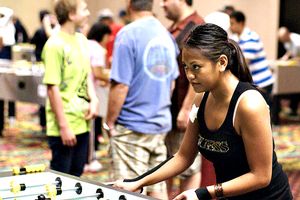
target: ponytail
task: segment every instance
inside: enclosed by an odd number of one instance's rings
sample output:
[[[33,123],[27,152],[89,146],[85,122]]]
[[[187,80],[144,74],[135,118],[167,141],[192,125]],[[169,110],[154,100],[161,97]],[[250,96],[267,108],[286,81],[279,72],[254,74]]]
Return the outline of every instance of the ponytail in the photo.
[[[231,39],[228,39],[228,43],[229,47],[232,51],[230,58],[230,60],[227,67],[240,81],[245,82],[253,83],[253,80],[247,64],[244,56],[243,55],[242,51],[237,43]]]
[[[186,39],[184,44],[186,48],[195,48],[200,50],[202,55],[206,57],[213,62],[216,63],[222,54],[226,55],[228,59],[228,64],[226,70],[230,70],[232,74],[234,74],[240,81],[245,82],[253,83],[252,77],[242,52],[237,43],[230,39],[228,39],[227,33],[220,27],[214,24],[207,23],[207,24],[200,25],[194,28]]]

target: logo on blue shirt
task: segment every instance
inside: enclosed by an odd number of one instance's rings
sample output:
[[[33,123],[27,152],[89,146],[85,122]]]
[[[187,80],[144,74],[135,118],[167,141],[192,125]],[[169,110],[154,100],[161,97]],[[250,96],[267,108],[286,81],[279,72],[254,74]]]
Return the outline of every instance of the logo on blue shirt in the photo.
[[[147,44],[147,45],[144,52],[143,59],[144,69],[145,71],[151,78],[162,81],[164,80],[171,75],[174,70],[173,69],[174,63],[175,59],[174,58],[175,50],[170,40],[164,40],[161,38],[157,37],[153,39]]]

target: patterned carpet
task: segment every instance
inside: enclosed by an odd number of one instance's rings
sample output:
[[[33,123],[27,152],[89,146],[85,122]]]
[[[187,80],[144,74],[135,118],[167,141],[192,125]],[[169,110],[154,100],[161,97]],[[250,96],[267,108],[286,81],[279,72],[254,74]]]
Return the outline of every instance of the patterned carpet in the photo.
[[[295,170],[300,170],[300,124],[296,125],[290,124],[292,125],[288,125],[277,127],[273,127],[273,135],[276,145],[276,149],[278,157],[279,162],[282,164],[284,169],[288,171]]]
[[[51,157],[51,154],[48,148],[45,135],[38,124],[38,119],[36,115],[38,110],[38,106],[30,104],[21,103],[17,103],[17,120],[13,127],[10,127],[8,123],[5,124],[6,128],[4,132],[4,137],[0,138],[0,171],[8,171],[14,166],[22,166],[30,164],[39,164],[43,163],[49,166],[49,161]],[[273,133],[279,162],[281,163],[284,169],[288,173],[289,180],[295,200],[300,200],[300,123],[291,125],[277,126],[273,127],[274,132]],[[110,160],[107,154],[107,145],[102,145],[100,149],[96,154],[97,158],[103,166],[102,171],[95,173],[84,173],[82,177],[86,179],[94,180],[102,183],[111,181],[109,176]]]

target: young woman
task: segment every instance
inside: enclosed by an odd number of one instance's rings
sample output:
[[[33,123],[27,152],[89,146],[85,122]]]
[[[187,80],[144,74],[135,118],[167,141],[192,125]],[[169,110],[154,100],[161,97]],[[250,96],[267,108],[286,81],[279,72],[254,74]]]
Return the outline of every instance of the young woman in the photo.
[[[227,34],[222,28],[212,24],[205,24],[197,27],[192,31],[186,41],[183,51],[182,59],[184,63],[186,75],[197,94],[190,116],[190,120],[183,141],[179,150],[176,154],[155,168],[135,179],[118,181],[114,184],[117,187],[132,191],[138,191],[144,186],[158,182],[174,176],[185,170],[193,161],[198,151],[214,164],[218,184],[203,188],[188,190],[177,196],[174,200],[186,199],[191,200],[198,199],[203,200],[223,197],[242,200],[247,199],[282,199],[287,200],[292,198],[287,178],[277,160],[272,139],[272,134],[269,108],[261,94],[252,84],[252,79],[241,51],[235,42],[228,39]]]

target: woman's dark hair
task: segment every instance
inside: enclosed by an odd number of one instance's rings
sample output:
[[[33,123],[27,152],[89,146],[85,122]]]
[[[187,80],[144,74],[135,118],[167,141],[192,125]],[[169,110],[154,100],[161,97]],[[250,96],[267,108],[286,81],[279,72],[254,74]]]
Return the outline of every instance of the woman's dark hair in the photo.
[[[111,29],[106,25],[102,23],[98,22],[94,24],[93,25],[89,31],[87,37],[88,39],[98,41],[96,42],[100,42],[102,41],[105,34],[111,34]]]
[[[218,26],[214,24],[207,23],[207,24],[200,25],[194,28],[188,36],[185,41],[184,48],[190,48],[199,49],[202,55],[209,59],[214,63],[217,63],[219,59],[222,54],[227,56],[228,60],[228,64],[225,70],[230,70],[240,81],[253,83],[252,77],[242,52],[237,43],[230,39],[228,39],[228,36],[225,30]]]

